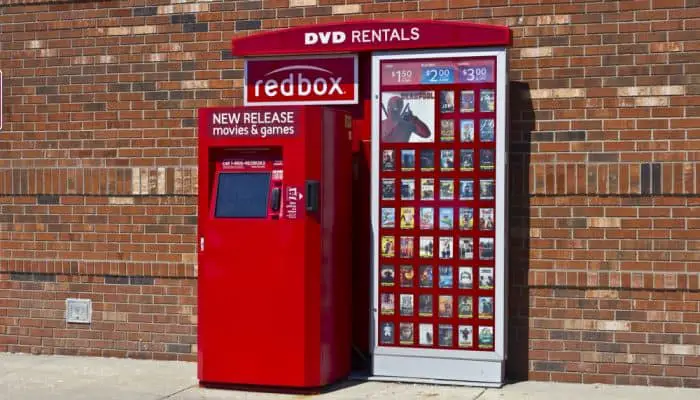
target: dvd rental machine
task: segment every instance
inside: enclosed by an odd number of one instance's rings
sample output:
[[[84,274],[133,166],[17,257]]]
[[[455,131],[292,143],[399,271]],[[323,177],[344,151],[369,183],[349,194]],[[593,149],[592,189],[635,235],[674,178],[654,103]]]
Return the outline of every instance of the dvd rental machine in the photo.
[[[350,276],[351,171],[350,120],[346,114],[323,106],[285,107],[206,108],[199,111],[199,230],[198,337],[199,379],[206,384],[267,385],[305,388],[322,386],[347,376],[350,371]]]

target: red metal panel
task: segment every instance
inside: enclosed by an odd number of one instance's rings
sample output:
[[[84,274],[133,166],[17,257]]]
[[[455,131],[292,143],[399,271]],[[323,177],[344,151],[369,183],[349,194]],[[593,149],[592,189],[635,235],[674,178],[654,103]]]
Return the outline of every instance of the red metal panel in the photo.
[[[511,42],[510,28],[497,26],[465,22],[422,20],[418,21],[370,20],[338,23],[308,25],[279,30],[233,39],[232,53],[237,56],[259,56],[312,54],[350,52],[363,52],[428,48],[498,46],[509,46]]]

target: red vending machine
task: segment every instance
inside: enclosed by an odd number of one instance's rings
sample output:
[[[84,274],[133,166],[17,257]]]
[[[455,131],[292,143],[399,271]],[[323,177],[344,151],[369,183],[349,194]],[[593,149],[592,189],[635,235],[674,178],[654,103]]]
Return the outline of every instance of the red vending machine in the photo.
[[[345,113],[322,107],[289,107],[208,108],[199,110],[199,187],[198,378],[204,384],[260,385],[301,388],[320,387],[347,376],[350,368],[350,256],[351,120]]]

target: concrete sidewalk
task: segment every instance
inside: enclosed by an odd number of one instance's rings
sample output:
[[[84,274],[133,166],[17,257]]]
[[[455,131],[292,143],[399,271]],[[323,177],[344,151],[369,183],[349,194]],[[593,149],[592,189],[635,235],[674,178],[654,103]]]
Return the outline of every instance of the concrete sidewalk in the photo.
[[[700,400],[700,389],[685,389],[595,385],[559,384],[532,382],[526,382],[508,385],[501,389],[488,389],[374,382],[349,382],[338,389],[321,395],[313,396],[269,394],[224,390],[202,389],[197,386],[196,364],[192,363],[60,356],[41,356],[0,353],[0,399],[7,400],[53,399],[90,400],[112,399],[127,400],[184,400],[207,399],[215,400],[236,399],[256,400],[271,399],[281,400],[306,398],[331,399],[401,399],[518,400],[522,399],[571,400],[610,400],[614,399],[647,400],[671,399],[676,400]]]

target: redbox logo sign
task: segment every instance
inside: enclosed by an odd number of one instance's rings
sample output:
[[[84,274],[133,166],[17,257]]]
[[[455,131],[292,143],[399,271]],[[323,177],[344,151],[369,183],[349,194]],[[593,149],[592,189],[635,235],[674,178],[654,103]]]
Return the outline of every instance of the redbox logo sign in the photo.
[[[245,82],[244,105],[290,105],[357,104],[357,56],[335,56],[331,57],[276,59],[245,60]]]

